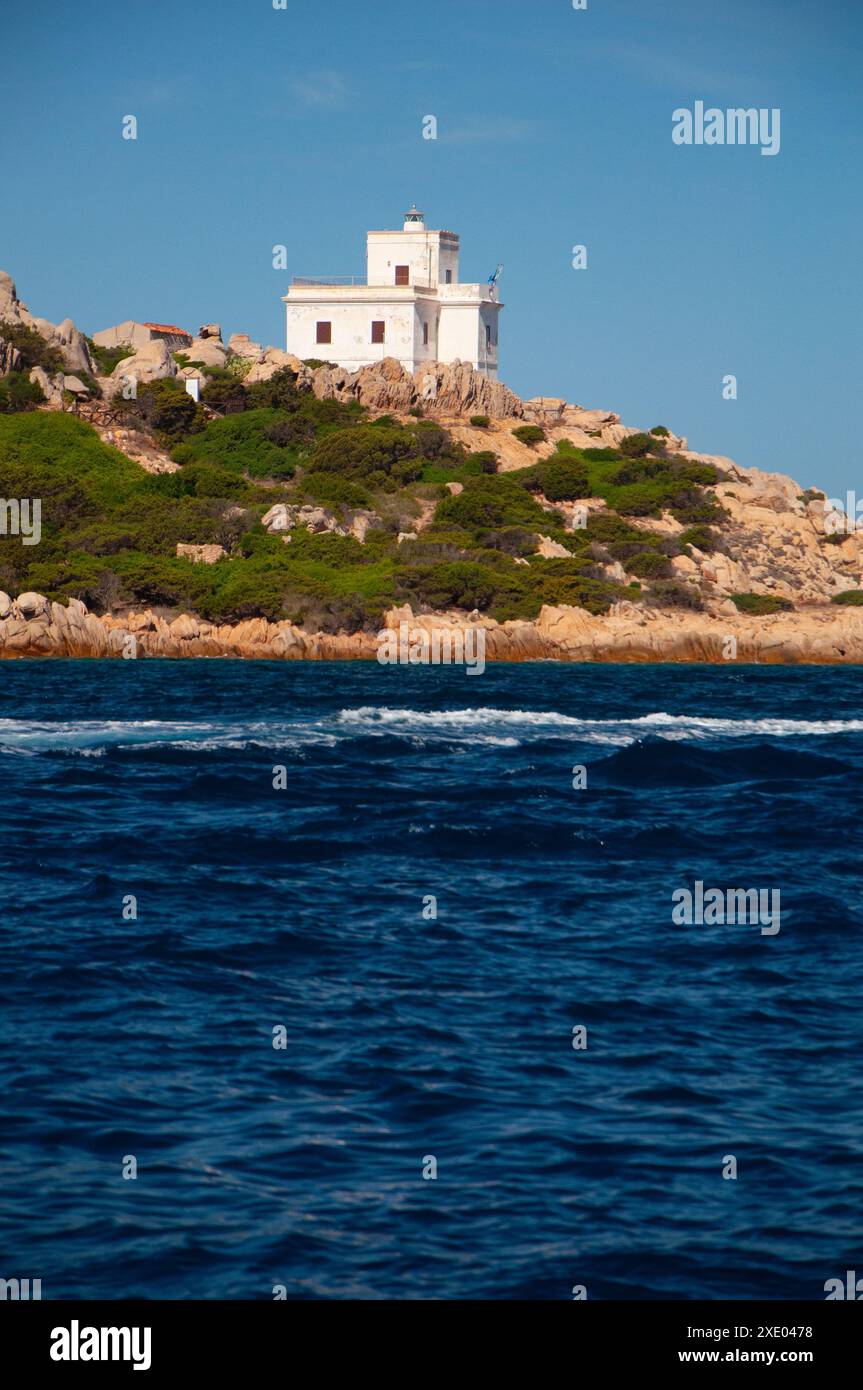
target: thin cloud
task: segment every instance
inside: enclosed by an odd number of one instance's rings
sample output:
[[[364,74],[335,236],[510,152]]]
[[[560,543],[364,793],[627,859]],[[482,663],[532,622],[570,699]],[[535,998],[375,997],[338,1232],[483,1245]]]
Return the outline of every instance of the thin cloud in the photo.
[[[332,68],[308,72],[292,80],[292,89],[295,99],[303,105],[322,108],[333,108],[343,106],[347,99],[347,87],[341,75]]]

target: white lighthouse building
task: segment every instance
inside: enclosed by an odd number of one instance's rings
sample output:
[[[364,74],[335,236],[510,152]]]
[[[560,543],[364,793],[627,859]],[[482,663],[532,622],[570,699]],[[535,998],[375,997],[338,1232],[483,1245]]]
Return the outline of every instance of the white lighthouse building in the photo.
[[[497,300],[496,274],[485,284],[459,282],[459,236],[449,231],[426,229],[423,213],[414,206],[405,215],[402,231],[370,231],[367,235],[367,274],[365,282],[347,277],[294,277],[286,296],[286,349],[303,360],[313,358],[334,362],[351,371],[387,357],[395,358],[411,373],[425,362],[462,360],[495,380],[498,372],[498,321],[502,304]]]

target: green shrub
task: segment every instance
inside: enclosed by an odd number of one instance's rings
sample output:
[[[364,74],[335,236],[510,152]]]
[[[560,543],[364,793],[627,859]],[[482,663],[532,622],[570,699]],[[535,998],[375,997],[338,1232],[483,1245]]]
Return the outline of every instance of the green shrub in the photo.
[[[493,477],[484,476],[468,479],[461,494],[443,499],[436,508],[435,527],[456,527],[472,532],[500,529],[509,526],[524,526],[549,531],[551,518],[520,485],[505,474],[498,474]]]
[[[533,424],[528,424],[514,428],[512,431],[513,436],[524,444],[532,446],[544,441],[546,437],[545,430],[540,426]]]
[[[359,425],[352,428],[335,430],[317,441],[309,461],[310,472],[335,472],[352,479],[365,481],[372,486],[391,487],[395,483],[402,485],[419,477],[422,470],[422,461],[416,457],[416,443],[413,433],[407,429],[369,425]]]
[[[253,409],[262,408],[285,409],[298,407],[300,398],[296,388],[297,374],[287,366],[274,373],[268,380],[256,382],[245,388],[248,392],[249,406]]]
[[[670,433],[666,426],[661,425],[652,428],[650,431],[650,435],[666,438],[670,437]]]
[[[675,580],[664,580],[660,579],[651,583],[648,601],[652,606],[681,608],[694,611],[702,611],[704,606],[701,594],[695,586]]]
[[[16,371],[7,376],[0,378],[0,414],[10,414],[33,409],[45,400],[44,393],[37,383],[29,381],[28,377],[21,372]]]
[[[487,428],[490,423],[490,418],[486,415],[475,415],[470,417],[469,421],[470,425],[476,428]]]
[[[172,458],[183,465],[193,462],[204,462],[217,465],[229,471],[255,478],[287,479],[293,476],[295,467],[288,451],[279,447],[267,437],[267,430],[278,422],[279,414],[273,409],[253,409],[210,422],[206,427],[172,450]]]
[[[844,591],[831,597],[831,603],[846,606],[863,606],[863,590],[858,589]]]
[[[114,395],[112,403],[116,411],[129,423],[147,428],[155,432],[164,443],[171,444],[181,441],[193,430],[198,422],[198,405],[175,378],[161,378],[148,383],[139,384],[135,399],[125,399],[120,390]]]
[[[606,463],[620,460],[622,456],[617,449],[605,447],[595,447],[591,446],[582,450],[581,454],[584,459],[590,462],[599,463]]]
[[[250,373],[254,364],[252,359],[241,355],[232,353],[226,358],[225,367],[225,371],[243,381]]]
[[[481,450],[468,453],[463,465],[470,472],[477,472],[488,475],[496,475],[498,468],[498,459],[492,450]]]
[[[587,467],[580,461],[563,455],[555,455],[529,470],[532,476],[524,481],[529,490],[541,492],[549,501],[575,500],[590,495]]]
[[[304,450],[315,441],[315,426],[312,420],[298,412],[280,418],[263,430],[264,437],[273,444],[282,449]]]
[[[426,422],[416,428],[415,439],[416,451],[422,458],[429,460],[439,459],[448,452],[449,444],[449,437],[444,430],[433,424]]]
[[[657,550],[643,550],[634,556],[626,562],[626,570],[640,578],[667,578],[671,572],[670,562],[666,556]]]
[[[642,432],[625,437],[619,444],[619,450],[625,457],[632,458],[644,457],[653,449],[659,447],[656,440],[649,435]]]
[[[741,612],[751,616],[758,616],[792,610],[793,606],[788,599],[775,595],[748,593],[730,595],[731,600]]]
[[[322,472],[310,472],[304,476],[300,485],[302,492],[314,502],[333,505],[342,505],[353,508],[365,508],[371,505],[371,497],[368,491],[359,484],[335,474]]]
[[[681,532],[677,539],[682,547],[693,546],[705,553],[713,553],[718,547],[719,538],[716,532],[704,524],[690,527]]]
[[[201,392],[201,401],[211,408],[224,414],[232,414],[244,411],[249,403],[248,395],[239,378],[230,373],[210,380]]]

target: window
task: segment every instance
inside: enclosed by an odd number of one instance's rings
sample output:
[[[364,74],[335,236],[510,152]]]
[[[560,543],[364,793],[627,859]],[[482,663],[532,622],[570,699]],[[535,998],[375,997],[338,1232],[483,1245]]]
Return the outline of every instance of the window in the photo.
[[[423,325],[423,343],[426,347],[429,342],[429,325],[427,321]]]
[[[371,342],[374,344],[382,344],[385,340],[385,321],[372,321],[371,328]]]
[[[492,346],[491,328],[488,324],[485,326],[486,344],[486,348],[487,350]]]
[[[400,286],[408,286],[410,283],[410,267],[406,265],[396,265],[395,270],[395,285]]]
[[[447,269],[445,273],[445,281],[448,285],[452,283],[452,273],[451,269]]]
[[[316,342],[319,344],[331,344],[332,340],[332,324],[328,321],[318,321],[316,325]]]

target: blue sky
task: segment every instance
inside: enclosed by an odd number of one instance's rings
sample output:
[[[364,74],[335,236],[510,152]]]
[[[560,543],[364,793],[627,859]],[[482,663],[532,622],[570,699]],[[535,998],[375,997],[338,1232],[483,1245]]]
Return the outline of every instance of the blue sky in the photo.
[[[803,484],[863,494],[860,435],[863,113],[859,79],[863,10],[855,0],[594,0],[575,12],[571,0],[289,0],[285,12],[265,0],[53,0],[5,13],[4,113],[0,131],[0,261],[33,311],[56,321],[68,315],[89,332],[129,317],[175,322],[193,330],[207,320],[282,346],[285,274],[271,268],[274,243],[288,248],[288,274],[363,274],[365,230],[396,225],[414,199],[433,225],[462,234],[462,279],[485,279],[502,260],[501,377],[521,395],[547,394],[619,412],[626,423],[648,428],[661,422],[688,436],[692,447],[790,473]],[[672,111],[699,101],[719,107],[781,108],[781,152],[771,159],[753,147],[677,147],[671,141]],[[588,246],[588,270],[571,269],[574,244]],[[422,117],[437,116],[438,141],[422,140]],[[738,376],[738,400],[722,400],[724,375]],[[122,118],[138,118],[138,140],[121,139]]]

